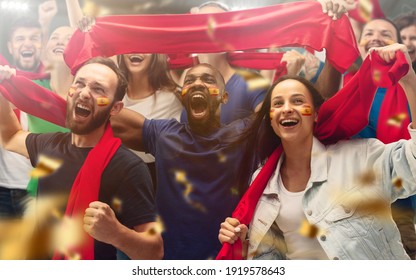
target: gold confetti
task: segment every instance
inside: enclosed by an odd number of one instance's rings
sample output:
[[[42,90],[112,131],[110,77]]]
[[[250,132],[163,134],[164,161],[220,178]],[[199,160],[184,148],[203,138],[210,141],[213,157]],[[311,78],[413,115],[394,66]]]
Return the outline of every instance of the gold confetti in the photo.
[[[303,236],[310,238],[314,238],[318,235],[319,229],[316,225],[310,224],[307,220],[303,220],[303,221],[299,229],[299,234],[301,234]]]
[[[361,18],[365,20],[365,22],[367,22],[371,20],[373,8],[373,4],[372,4],[371,0],[359,0],[358,8],[358,12]]]
[[[186,183],[185,185],[185,189],[183,193],[183,196],[186,198],[188,198],[193,190],[193,187],[191,183]]]
[[[358,180],[360,185],[366,186],[371,185],[376,182],[376,175],[373,170],[369,169],[358,176]]]
[[[38,162],[36,167],[31,171],[30,176],[36,178],[44,177],[49,175],[58,169],[62,164],[62,160],[60,160],[48,157],[44,155],[40,155],[39,158]]]
[[[100,106],[107,106],[109,103],[109,99],[106,97],[101,97],[97,98],[97,105]]]
[[[269,80],[262,77],[258,77],[260,78],[251,79],[247,81],[248,90],[251,91],[257,90],[260,89],[265,89],[269,87],[270,86],[270,82]]]
[[[206,213],[207,211],[207,210],[204,205],[203,206],[200,202],[190,201],[189,200],[189,204],[195,209],[201,212]]]
[[[222,153],[218,153],[218,159],[220,163],[225,163],[227,161],[227,157],[226,155]]]
[[[175,171],[175,180],[179,183],[183,183],[185,184],[187,182],[186,175],[185,171],[179,170],[177,171]]]
[[[401,113],[394,116],[393,116],[387,120],[387,124],[391,126],[400,127],[402,126],[402,122],[407,118],[407,114],[405,113]]]
[[[403,186],[403,180],[401,178],[397,177],[396,177],[392,179],[392,183],[394,187],[395,186],[397,189],[401,189]]]
[[[83,223],[82,218],[78,217],[71,218],[69,217],[64,217],[60,222],[56,224],[53,228],[52,234],[53,246],[57,251],[64,255],[68,258],[76,258],[76,253],[72,249],[81,245],[85,240],[85,233],[83,229]]]
[[[373,73],[373,77],[372,75],[374,82],[379,83],[381,79],[382,73],[378,70],[374,70]]]
[[[112,208],[115,212],[120,213],[121,213],[122,205],[122,200],[117,197],[115,197],[112,199],[111,206]]]
[[[239,195],[239,191],[237,187],[232,187],[230,190],[232,195],[238,196]]]
[[[159,216],[156,217],[155,226],[149,229],[146,233],[150,235],[162,234],[161,233],[165,231],[164,226],[164,224]]]
[[[207,28],[207,33],[210,38],[213,38],[214,36],[216,26],[216,22],[214,18],[211,15],[208,19]]]

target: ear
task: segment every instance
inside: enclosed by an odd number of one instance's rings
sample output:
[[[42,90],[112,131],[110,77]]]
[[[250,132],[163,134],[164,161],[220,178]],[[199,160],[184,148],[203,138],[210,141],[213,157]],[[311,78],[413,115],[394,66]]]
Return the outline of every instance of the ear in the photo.
[[[318,117],[318,111],[315,111],[314,114],[314,121],[316,124]]]
[[[125,104],[121,101],[117,101],[113,106],[110,112],[110,116],[112,116],[116,115],[123,109],[124,105]]]
[[[224,90],[224,93],[222,94],[221,101],[222,104],[227,104],[228,102],[228,92]]]

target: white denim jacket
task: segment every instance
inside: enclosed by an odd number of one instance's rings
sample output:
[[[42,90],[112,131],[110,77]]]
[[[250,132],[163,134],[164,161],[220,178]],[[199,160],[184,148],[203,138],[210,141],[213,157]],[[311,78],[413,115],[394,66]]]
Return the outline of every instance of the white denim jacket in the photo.
[[[404,198],[416,193],[416,130],[409,127],[412,140],[404,140],[386,145],[375,139],[358,139],[339,142],[333,145],[325,146],[314,137],[313,142],[311,164],[311,176],[307,184],[303,200],[303,210],[310,224],[316,225],[319,231],[316,237],[327,255],[329,259],[409,259],[400,241],[400,234],[390,214],[390,204],[399,198]],[[277,178],[283,157],[279,161],[275,172],[269,181],[256,207],[254,216],[249,227],[249,244],[248,259],[285,259],[286,248],[282,235],[275,222],[279,214],[280,204],[277,190]],[[392,180],[400,177],[402,187],[393,186]],[[382,205],[387,205],[388,212],[374,211],[375,207],[385,209]],[[253,176],[258,175],[259,169]]]

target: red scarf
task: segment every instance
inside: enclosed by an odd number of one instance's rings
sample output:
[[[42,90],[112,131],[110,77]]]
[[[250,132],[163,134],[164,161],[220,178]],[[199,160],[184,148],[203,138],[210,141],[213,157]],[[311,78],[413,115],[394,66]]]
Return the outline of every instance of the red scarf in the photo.
[[[101,178],[104,170],[120,146],[121,144],[121,140],[114,137],[110,124],[108,122],[104,133],[97,145],[90,151],[73,184],[69,197],[65,214],[68,217],[83,217],[84,214],[90,203],[98,200],[98,198],[101,182]],[[94,260],[94,239],[84,232],[85,238],[85,243],[78,247],[73,249],[73,252],[80,254],[82,260]],[[55,253],[53,259],[61,259],[62,257],[59,253]]]
[[[387,64],[384,63],[374,51],[371,55],[371,61],[369,58],[365,59],[360,69],[351,81],[334,96],[325,102],[320,108],[314,134],[321,141],[326,144],[333,143],[339,140],[348,138],[356,134],[364,128],[368,121],[368,117],[377,87],[381,84],[392,82],[396,82],[409,71],[409,66],[402,52],[398,51],[394,62]],[[276,167],[277,163],[283,149],[279,146],[270,157],[256,178],[243,196],[233,213],[232,217],[239,219],[241,223],[249,225],[253,216],[258,201]],[[242,259],[241,251],[242,245],[239,239],[234,244],[224,243],[219,253],[216,258],[217,260],[236,259]],[[382,75],[380,81],[372,79],[373,73],[371,69],[381,69],[389,74],[387,75]]]
[[[377,57],[375,58],[380,60],[373,66],[372,70],[382,74],[381,81],[379,86],[383,88],[387,88],[387,90],[380,109],[376,132],[376,138],[386,144],[397,141],[401,139],[410,139],[410,135],[407,128],[411,121],[408,109],[408,102],[404,90],[398,83],[401,77],[407,73],[409,69],[408,65],[403,63],[407,62],[402,52],[397,52],[397,62],[390,68],[391,65],[387,65]],[[403,115],[405,117],[397,121],[396,125],[390,125],[387,123],[399,115]]]
[[[60,126],[65,127],[66,113],[66,101],[58,95],[38,85],[25,77],[19,76],[13,76],[8,80],[4,80],[0,85],[0,90],[4,97],[13,104],[20,110],[29,114],[43,119]]]
[[[299,2],[269,6],[260,8],[212,14],[151,15],[109,16],[97,18],[96,23],[89,32],[82,32],[78,30],[74,33],[65,51],[64,57],[67,64],[71,69],[73,73],[87,60],[96,56],[111,56],[119,54],[138,52],[143,53],[165,53],[172,54],[211,53],[240,50],[250,50],[268,48],[275,46],[308,46],[315,50],[326,49],[327,58],[336,69],[343,73],[353,63],[358,56],[358,50],[350,23],[346,15],[336,22],[322,12],[321,4],[313,2]]]
[[[26,71],[16,70],[17,71],[17,75],[23,76],[31,80],[45,79],[49,79],[50,78],[50,74],[45,72],[45,68],[43,64],[41,63],[38,68],[35,72],[30,72]],[[10,64],[0,53],[0,65],[10,65]],[[15,68],[12,66],[11,66],[11,67]]]

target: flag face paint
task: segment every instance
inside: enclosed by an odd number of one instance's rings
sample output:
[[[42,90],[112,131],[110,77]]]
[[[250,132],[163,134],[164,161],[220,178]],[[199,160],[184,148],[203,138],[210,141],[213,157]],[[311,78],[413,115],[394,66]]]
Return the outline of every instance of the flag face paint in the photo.
[[[75,92],[76,92],[76,88],[74,87],[70,87],[68,91],[68,96],[72,98]]]
[[[97,105],[101,107],[102,106],[107,106],[109,103],[109,99],[105,97],[100,97],[98,98],[97,99]]]
[[[270,120],[272,120],[274,115],[275,110],[276,109],[272,108],[270,110]]]
[[[210,87],[208,88],[210,95],[215,96],[219,95],[219,89],[216,87]]]
[[[312,109],[310,105],[304,105],[301,109],[301,114],[304,116],[311,116],[312,114]]]
[[[181,94],[183,96],[185,96],[187,94],[188,88],[183,88]]]

